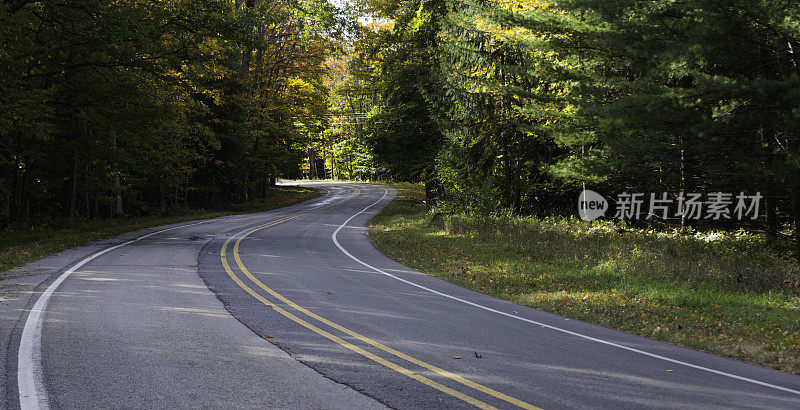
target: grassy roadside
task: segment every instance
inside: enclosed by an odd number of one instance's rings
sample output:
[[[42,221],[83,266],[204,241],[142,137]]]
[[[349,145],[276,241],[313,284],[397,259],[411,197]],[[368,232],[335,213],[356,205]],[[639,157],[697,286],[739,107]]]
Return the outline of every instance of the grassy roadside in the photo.
[[[398,198],[373,220],[369,233],[372,240],[381,251],[407,265],[460,285],[521,304],[655,339],[793,373],[800,373],[800,264],[777,257],[762,237],[748,234],[708,234],[689,236],[638,230],[621,230],[609,223],[585,223],[576,219],[483,218],[460,215],[432,216],[425,211],[423,188],[413,185],[395,185],[400,191]]]
[[[15,267],[70,248],[135,230],[191,220],[208,219],[235,214],[265,211],[290,205],[310,199],[318,195],[316,191],[306,188],[282,186],[272,188],[269,198],[234,206],[230,210],[222,211],[198,210],[168,217],[144,217],[110,220],[77,222],[65,227],[0,231],[0,279],[2,279],[2,271]]]

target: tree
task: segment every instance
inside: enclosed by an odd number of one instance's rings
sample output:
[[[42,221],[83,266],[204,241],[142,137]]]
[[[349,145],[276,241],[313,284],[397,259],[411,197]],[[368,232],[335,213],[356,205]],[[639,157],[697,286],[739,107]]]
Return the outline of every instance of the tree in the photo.
[[[307,0],[292,3],[218,0],[153,2],[145,1],[119,2],[50,0],[39,2],[5,1],[0,12],[0,63],[0,187],[2,224],[17,225],[58,216],[94,218],[128,214],[165,213],[186,205],[221,205],[264,195],[279,172],[294,173],[302,148],[302,136],[294,119],[325,109],[327,95],[321,82],[325,58],[331,50],[332,37],[341,36],[342,16],[325,1]]]

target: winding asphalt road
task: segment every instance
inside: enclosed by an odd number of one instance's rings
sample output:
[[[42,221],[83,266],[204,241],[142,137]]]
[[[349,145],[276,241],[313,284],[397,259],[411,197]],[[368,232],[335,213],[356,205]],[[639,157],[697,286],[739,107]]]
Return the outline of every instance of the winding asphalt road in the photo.
[[[295,408],[428,408],[451,407],[512,408],[678,408],[717,407],[740,408],[800,408],[800,377],[665,344],[509,303],[450,284],[392,261],[375,249],[366,235],[364,225],[394,197],[394,190],[366,184],[314,183],[324,193],[312,201],[279,210],[164,227],[123,237],[91,251],[87,259],[76,257],[38,286],[24,309],[3,305],[3,319],[20,316],[7,337],[5,382],[8,407],[97,408],[124,407],[171,408],[222,407]]]

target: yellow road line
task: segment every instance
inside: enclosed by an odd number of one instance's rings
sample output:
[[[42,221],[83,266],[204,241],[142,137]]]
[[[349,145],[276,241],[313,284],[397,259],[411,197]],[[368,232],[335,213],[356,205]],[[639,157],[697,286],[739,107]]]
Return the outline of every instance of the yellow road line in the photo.
[[[355,187],[356,191],[353,195],[339,202],[322,207],[309,212],[302,213],[294,216],[272,221],[268,223],[251,228],[248,229],[258,230],[269,227],[298,218],[303,216],[312,214],[317,213],[330,208],[347,202],[357,197],[360,193],[360,189],[357,187]],[[240,231],[229,238],[226,242],[224,246],[226,247],[230,240],[243,232],[249,230],[245,229],[244,231]],[[222,249],[225,251],[225,248]]]
[[[299,215],[241,231],[226,241],[221,252],[221,256],[225,269],[235,282],[249,293],[269,306],[283,314],[279,308],[256,293],[239,279],[228,266],[226,254],[228,245],[234,238],[238,236],[233,248],[234,258],[239,268],[251,281],[271,295],[310,317],[330,326],[361,341],[388,353],[434,372],[464,385],[525,409],[538,409],[535,406],[490,388],[482,385],[393,349],[383,344],[337,324],[314,313],[290,300],[267,286],[252,275],[242,262],[238,252],[241,241],[246,237],[256,231],[279,224],[306,214]],[[460,397],[431,384],[405,373],[411,371],[395,364],[390,362],[392,366],[382,363],[386,360],[376,356],[381,362],[372,357],[366,356],[397,371],[479,407],[490,406],[471,397],[458,393],[466,397]],[[298,322],[295,316],[290,317],[285,314],[284,315],[306,327],[354,351],[350,346],[360,349],[347,342],[348,346],[328,336],[336,337],[320,329],[323,334],[312,328],[310,324]],[[416,375],[446,389],[450,389],[422,376]],[[469,400],[474,400],[483,405],[479,405]],[[365,352],[373,356],[371,352]],[[356,351],[363,355],[360,351]]]
[[[246,285],[233,271],[228,264],[226,255],[224,253],[220,255],[222,263],[227,273],[235,283],[256,299],[273,309],[284,316],[314,332],[331,340],[342,346],[389,368],[408,377],[453,396],[482,409],[497,409],[479,400],[429,379],[408,369],[398,365],[348,342],[310,323],[275,305]],[[224,244],[227,246],[230,239]]]

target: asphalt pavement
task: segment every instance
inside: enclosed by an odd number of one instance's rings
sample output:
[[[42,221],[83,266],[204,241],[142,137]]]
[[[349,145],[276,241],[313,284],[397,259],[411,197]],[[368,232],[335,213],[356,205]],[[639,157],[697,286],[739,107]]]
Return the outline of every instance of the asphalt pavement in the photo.
[[[72,260],[48,275],[28,297],[4,306],[0,321],[19,316],[12,330],[0,329],[8,348],[5,358],[6,403],[10,407],[28,404],[62,408],[193,408],[197,407],[290,408],[461,408],[684,408],[713,407],[740,408],[800,408],[800,377],[658,342],[532,309],[477,293],[405,267],[381,254],[368,239],[365,227],[370,219],[395,197],[394,190],[378,185],[334,183],[305,183],[324,192],[314,200],[280,210],[176,225],[131,234],[89,249],[74,251]],[[113,249],[84,261],[85,257],[118,245]],[[48,302],[35,308],[44,293]]]

